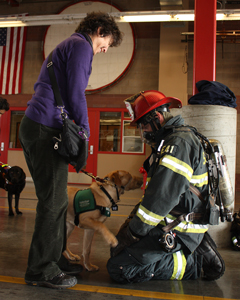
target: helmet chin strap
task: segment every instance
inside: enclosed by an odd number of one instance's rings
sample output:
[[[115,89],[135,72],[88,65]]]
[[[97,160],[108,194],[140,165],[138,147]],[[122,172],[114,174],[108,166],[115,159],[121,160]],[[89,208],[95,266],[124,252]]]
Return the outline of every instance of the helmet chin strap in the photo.
[[[152,129],[152,130],[153,131],[149,132],[144,131],[143,134],[143,138],[147,140],[148,144],[149,142],[150,144],[155,142],[155,136],[157,132],[161,127],[161,125],[158,119],[156,117],[153,121],[153,118],[149,123]]]

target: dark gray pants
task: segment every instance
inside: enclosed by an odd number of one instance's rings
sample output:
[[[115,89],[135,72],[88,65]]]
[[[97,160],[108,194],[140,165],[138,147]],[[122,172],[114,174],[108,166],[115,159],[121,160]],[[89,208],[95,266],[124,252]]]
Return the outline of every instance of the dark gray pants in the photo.
[[[59,130],[51,128],[35,122],[24,116],[21,122],[19,136],[27,164],[35,185],[36,193],[38,200],[36,211],[35,227],[29,253],[27,270],[25,276],[25,280],[49,280],[61,272],[57,264],[60,258],[62,252],[65,248],[66,240],[66,235],[65,231],[66,225],[65,219],[68,202],[67,189],[68,164],[62,158],[53,148],[53,144],[52,137],[59,134]]]

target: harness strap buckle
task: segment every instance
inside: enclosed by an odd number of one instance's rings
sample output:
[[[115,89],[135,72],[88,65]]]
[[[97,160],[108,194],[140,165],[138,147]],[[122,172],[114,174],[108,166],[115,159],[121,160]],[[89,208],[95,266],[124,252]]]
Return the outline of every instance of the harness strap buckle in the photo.
[[[194,213],[192,212],[184,216],[184,220],[187,222],[191,222],[194,221]]]

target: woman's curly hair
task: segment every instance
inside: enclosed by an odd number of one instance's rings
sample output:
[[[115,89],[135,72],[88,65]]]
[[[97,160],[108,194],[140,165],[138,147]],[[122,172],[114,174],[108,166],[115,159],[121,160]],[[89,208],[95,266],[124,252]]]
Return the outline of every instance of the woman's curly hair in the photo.
[[[119,29],[113,17],[108,14],[104,12],[90,12],[92,13],[87,13],[87,16],[81,21],[79,25],[76,29],[75,32],[83,32],[92,35],[96,34],[99,27],[100,27],[100,35],[107,36],[112,36],[113,41],[110,46],[111,47],[115,47],[120,45],[122,41],[123,35],[123,34]]]

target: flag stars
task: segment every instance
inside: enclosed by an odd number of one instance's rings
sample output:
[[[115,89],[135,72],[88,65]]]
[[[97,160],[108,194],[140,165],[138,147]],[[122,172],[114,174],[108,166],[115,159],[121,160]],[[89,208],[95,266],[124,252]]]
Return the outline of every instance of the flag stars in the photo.
[[[7,32],[7,28],[0,28],[0,46],[6,46],[6,42]]]

